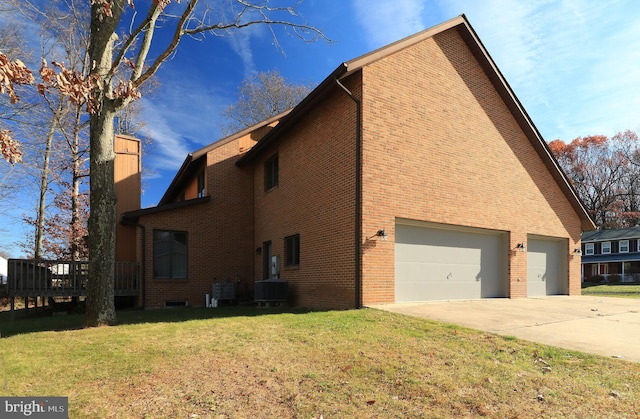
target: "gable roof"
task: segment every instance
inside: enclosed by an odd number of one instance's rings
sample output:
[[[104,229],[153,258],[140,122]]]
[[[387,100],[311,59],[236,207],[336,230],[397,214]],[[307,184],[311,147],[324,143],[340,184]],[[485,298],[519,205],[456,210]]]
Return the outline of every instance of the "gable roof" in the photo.
[[[291,111],[290,109],[244,129],[229,136],[219,140],[209,145],[188,154],[160,201],[158,205],[162,205],[171,201],[180,190],[183,182],[190,177],[199,166],[199,159],[205,156],[208,152],[213,150],[270,124],[286,116]]]
[[[264,150],[279,141],[280,137],[333,90],[338,88],[337,83],[342,79],[362,69],[366,66],[388,56],[448,30],[457,30],[506,105],[580,218],[583,231],[595,229],[595,224],[556,160],[547,144],[484,46],[464,14],[349,61],[342,63],[302,101],[275,127],[267,134],[250,150],[236,162],[237,167],[242,167],[256,160]]]
[[[603,241],[631,239],[640,238],[640,226],[635,226],[633,227],[619,229],[599,230],[587,231],[582,234],[582,242],[598,242]]]

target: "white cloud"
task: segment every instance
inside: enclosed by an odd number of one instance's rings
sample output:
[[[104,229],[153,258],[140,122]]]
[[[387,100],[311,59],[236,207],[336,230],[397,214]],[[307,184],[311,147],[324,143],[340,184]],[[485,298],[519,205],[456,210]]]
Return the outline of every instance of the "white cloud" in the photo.
[[[586,0],[533,0],[525,2],[514,0],[485,0],[481,2],[466,0],[439,0],[439,8],[452,14],[465,13],[508,81],[547,141],[557,138],[569,140],[578,136],[593,134],[613,135],[618,129],[638,129],[640,96],[636,86],[640,86],[640,72],[637,66],[640,56],[635,40],[640,39],[640,10],[632,0],[597,2]]]
[[[377,48],[398,40],[425,29],[425,25],[422,18],[425,7],[424,1],[420,0],[397,0],[393,1],[383,0],[354,0],[353,5],[357,21],[364,29],[366,33],[368,45],[372,48]]]
[[[221,136],[219,128],[221,117],[221,112],[228,102],[224,93],[209,79],[203,79],[202,72],[185,74],[184,62],[178,67],[168,63],[162,70],[161,79],[165,82],[153,96],[142,98],[143,106],[143,119],[146,123],[146,130],[152,141],[152,155],[149,161],[152,170],[177,170],[188,153],[218,140]]]
[[[243,64],[244,73],[244,77],[248,78],[251,74],[255,72],[255,64],[251,45],[252,33],[251,28],[245,28],[240,31],[236,31],[231,35],[227,37],[227,39],[231,47],[240,58]]]
[[[160,110],[152,103],[143,99],[144,103],[143,117],[147,125],[146,130],[149,136],[152,140],[152,146],[153,152],[150,161],[153,170],[177,170],[186,156],[191,151],[188,147],[181,134],[174,129],[174,125],[163,110]]]

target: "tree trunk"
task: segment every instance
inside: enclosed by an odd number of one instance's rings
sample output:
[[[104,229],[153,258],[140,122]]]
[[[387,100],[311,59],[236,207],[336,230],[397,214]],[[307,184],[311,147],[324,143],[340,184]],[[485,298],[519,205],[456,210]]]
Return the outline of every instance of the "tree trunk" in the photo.
[[[116,200],[114,184],[114,163],[115,155],[113,147],[113,126],[115,113],[103,108],[102,113],[91,117],[90,135],[91,139],[90,172],[90,215],[88,224],[89,236],[89,280],[87,284],[87,297],[85,325],[89,327],[115,324],[116,318],[114,299],[115,236],[116,214]]]
[[[71,234],[70,253],[73,261],[80,260],[80,255],[79,246],[82,239],[79,226],[80,224],[80,190],[81,168],[80,140],[81,112],[81,108],[76,106],[73,124],[73,135],[71,144],[72,168],[71,214],[71,222],[70,226]]]
[[[113,16],[106,16],[102,11],[101,1],[92,4],[91,15],[89,58],[93,66],[91,72],[100,75],[100,88],[98,94],[99,110],[90,116],[90,214],[88,223],[89,239],[89,279],[87,283],[87,299],[85,319],[85,326],[90,327],[115,324],[116,320],[114,297],[116,202],[114,179],[114,164],[115,154],[113,145],[115,109],[113,101],[110,97],[112,93],[110,70],[113,62],[113,46],[117,38],[115,31],[124,7],[124,0],[116,0],[111,3]]]
[[[49,170],[50,158],[56,123],[56,118],[58,115],[54,113],[51,118],[49,130],[47,134],[40,182],[39,199],[39,203],[37,212],[35,240],[34,247],[34,257],[36,260],[42,258],[43,242],[45,223],[46,197],[49,186]]]

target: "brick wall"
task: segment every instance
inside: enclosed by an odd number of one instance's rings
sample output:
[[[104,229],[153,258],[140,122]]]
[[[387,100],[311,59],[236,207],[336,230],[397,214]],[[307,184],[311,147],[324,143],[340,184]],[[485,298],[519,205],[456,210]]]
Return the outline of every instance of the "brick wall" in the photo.
[[[261,247],[263,242],[272,241],[272,254],[281,257],[281,279],[289,281],[291,303],[299,306],[323,308],[352,308],[355,304],[355,163],[356,107],[353,101],[342,91],[335,90],[331,95],[318,105],[294,127],[284,134],[278,144],[261,154],[261,160],[254,163],[255,231],[254,248]],[[300,233],[300,265],[292,269],[285,268],[284,237]],[[277,152],[279,157],[279,185],[270,191],[264,192],[264,161]],[[262,255],[255,254],[255,278],[262,278]],[[358,89],[359,79],[355,78],[345,81],[350,88]]]
[[[394,302],[394,232],[397,218],[505,231],[504,262],[511,297],[527,296],[527,253],[513,251],[517,243],[526,243],[529,235],[564,238],[569,256],[579,244],[581,227],[579,217],[468,48],[455,30],[450,30],[375,62],[342,81],[358,97],[363,98],[363,190],[361,244],[362,303]],[[263,255],[256,251],[270,240],[273,254],[281,257],[281,279],[289,281],[291,301],[294,305],[321,308],[351,308],[356,304],[355,197],[356,104],[340,89],[336,88],[285,133],[251,165],[241,170],[234,166],[242,142],[231,142],[208,152],[206,184],[211,203],[145,216],[141,221],[146,227],[147,307],[162,306],[166,300],[188,300],[191,305],[202,305],[212,282],[225,278],[240,281],[242,290],[252,291],[254,281],[263,278]],[[189,279],[182,282],[163,282],[152,279],[152,233],[154,228],[189,231]],[[264,162],[276,152],[279,158],[279,186],[264,192]],[[296,234],[300,235],[300,265],[286,268],[284,238]],[[569,294],[580,294],[580,258],[568,256]],[[389,239],[383,242],[375,234],[385,228]]]
[[[211,198],[210,202],[151,214],[141,217],[139,222],[145,226],[146,254],[145,307],[164,307],[166,301],[186,301],[193,306],[205,306],[205,293],[211,293],[211,284],[226,279],[233,282],[238,282],[238,289],[246,299],[253,288],[253,225],[252,221],[253,191],[251,173],[240,170],[234,165],[238,158],[239,139],[213,149],[207,153],[206,187],[207,193]],[[188,232],[188,278],[184,280],[162,280],[153,278],[153,229],[184,231]]]
[[[364,111],[363,172],[363,287],[365,303],[394,302],[394,229],[396,218],[403,218],[505,231],[509,232],[509,249],[503,249],[508,262],[509,293],[511,297],[526,297],[526,253],[511,252],[518,242],[526,243],[528,234],[568,238],[568,250],[579,246],[581,226],[579,218],[474,57],[456,31],[449,30],[419,44],[373,63],[363,70]],[[580,260],[569,257],[570,294],[580,294]],[[374,233],[384,227],[389,235],[388,241],[376,240]]]

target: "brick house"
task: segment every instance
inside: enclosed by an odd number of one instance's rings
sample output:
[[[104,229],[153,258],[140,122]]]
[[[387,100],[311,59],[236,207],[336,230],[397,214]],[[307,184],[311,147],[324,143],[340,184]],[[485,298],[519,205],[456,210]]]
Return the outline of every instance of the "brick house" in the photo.
[[[340,65],[294,109],[188,155],[157,207],[124,212],[122,222],[140,233],[137,255],[143,261],[144,289],[140,305],[157,308],[186,300],[191,305],[203,305],[212,283],[224,280],[237,283],[239,294],[252,294],[254,281],[272,277],[271,258],[276,255],[278,276],[289,283],[289,303],[299,306],[344,309],[370,304],[428,300],[580,294],[580,234],[595,227],[534,125],[464,15]]]

